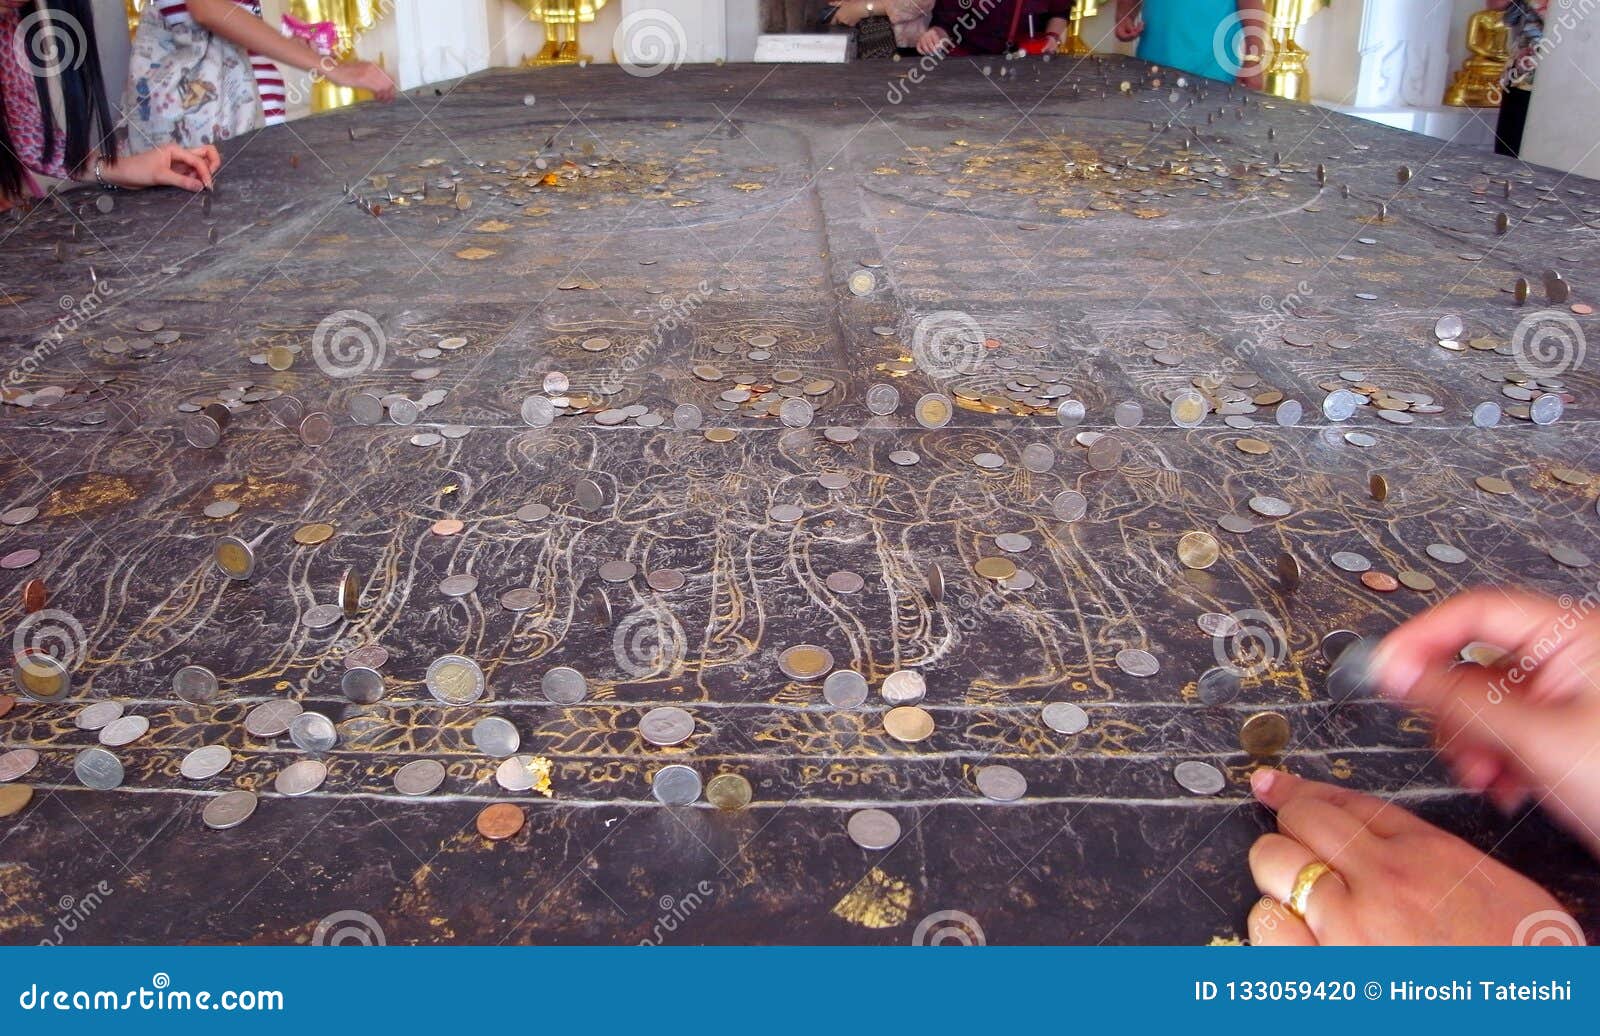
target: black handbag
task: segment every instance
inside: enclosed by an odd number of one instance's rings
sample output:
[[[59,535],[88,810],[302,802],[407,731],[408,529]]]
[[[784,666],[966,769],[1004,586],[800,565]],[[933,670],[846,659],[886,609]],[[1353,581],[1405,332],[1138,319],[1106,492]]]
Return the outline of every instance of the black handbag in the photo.
[[[860,59],[879,58],[892,58],[896,52],[897,48],[892,22],[887,16],[873,15],[861,19],[854,28],[856,57]]]

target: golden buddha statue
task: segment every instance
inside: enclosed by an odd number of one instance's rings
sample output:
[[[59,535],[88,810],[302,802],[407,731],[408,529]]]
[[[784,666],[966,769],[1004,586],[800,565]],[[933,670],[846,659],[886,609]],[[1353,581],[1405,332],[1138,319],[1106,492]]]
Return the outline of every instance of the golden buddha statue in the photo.
[[[539,52],[523,61],[526,66],[573,64],[590,58],[580,53],[578,39],[578,24],[593,22],[597,11],[603,7],[607,0],[516,0],[528,13],[529,19],[544,23],[546,42]]]
[[[1469,54],[1444,94],[1443,103],[1450,106],[1498,107],[1501,99],[1501,77],[1510,60],[1510,31],[1499,11],[1486,9],[1475,13],[1468,22],[1467,43]]]
[[[1085,56],[1093,52],[1082,36],[1081,31],[1083,21],[1087,18],[1095,16],[1098,12],[1098,0],[1077,0],[1070,19],[1070,27],[1068,37],[1058,48],[1057,53],[1070,56]]]

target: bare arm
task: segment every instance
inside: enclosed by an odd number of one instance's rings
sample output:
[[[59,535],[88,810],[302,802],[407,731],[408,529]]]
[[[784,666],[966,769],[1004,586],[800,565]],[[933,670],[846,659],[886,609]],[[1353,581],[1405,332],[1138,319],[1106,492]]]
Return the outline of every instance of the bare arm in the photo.
[[[301,39],[287,37],[276,31],[261,19],[230,0],[188,0],[187,8],[195,22],[203,28],[251,51],[295,68],[310,71],[323,64],[323,56]]]

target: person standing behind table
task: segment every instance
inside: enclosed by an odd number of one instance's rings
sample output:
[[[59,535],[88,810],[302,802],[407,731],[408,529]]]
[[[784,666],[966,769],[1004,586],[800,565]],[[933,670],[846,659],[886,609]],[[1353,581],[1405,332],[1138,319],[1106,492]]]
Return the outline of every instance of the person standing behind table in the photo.
[[[1264,0],[1117,0],[1115,35],[1124,42],[1139,41],[1136,54],[1139,59],[1212,79],[1235,83],[1257,90],[1263,88],[1262,42],[1266,35]]]
[[[393,100],[396,85],[383,70],[369,61],[338,61],[325,57],[303,40],[284,36],[263,22],[259,0],[156,0],[145,8],[136,32],[123,105],[130,141],[148,146],[169,141],[186,145],[218,142],[286,119],[284,78],[274,61],[322,74],[338,86],[368,90],[381,100]]]
[[[1502,77],[1501,102],[1497,119],[1495,153],[1514,157],[1519,156],[1544,32],[1544,17],[1549,0],[1489,0],[1489,8],[1503,11],[1503,18],[1510,31],[1511,59]]]
[[[1017,47],[1030,33],[1030,18],[1034,29],[1043,22],[1047,48],[1053,51],[1065,35],[1072,0],[935,0],[930,26],[917,41],[916,48],[923,55],[962,56],[1004,53]]]
[[[851,28],[866,17],[883,16],[890,18],[897,48],[910,50],[916,47],[918,39],[929,29],[934,0],[827,0],[835,8],[834,23]]]
[[[221,160],[213,147],[186,149],[170,144],[136,154],[123,154],[114,135],[89,0],[0,0],[0,209],[27,198],[43,196],[60,182],[100,183],[104,187],[135,188],[164,185],[195,191],[209,187]],[[70,38],[84,46],[82,55],[50,47]]]

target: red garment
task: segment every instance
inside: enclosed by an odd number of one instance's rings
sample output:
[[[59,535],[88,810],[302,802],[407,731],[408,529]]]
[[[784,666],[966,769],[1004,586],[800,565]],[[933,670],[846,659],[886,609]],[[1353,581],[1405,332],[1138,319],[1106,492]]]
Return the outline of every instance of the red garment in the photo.
[[[56,133],[51,153],[46,154],[43,117],[35,78],[16,39],[20,18],[19,11],[0,8],[0,89],[3,93],[7,128],[14,152],[24,168],[38,175],[58,179],[70,179],[72,174],[65,166],[66,134]],[[27,183],[29,193],[41,195],[45,192],[36,183]]]
[[[953,41],[954,49],[946,52],[953,55],[996,54],[1005,52],[1008,46],[1032,35],[1043,35],[1049,19],[1070,17],[1071,0],[936,0],[931,19],[932,26],[945,30]],[[1017,26],[1014,39],[1008,38],[1014,21]],[[1030,30],[1030,14],[1034,23]]]

